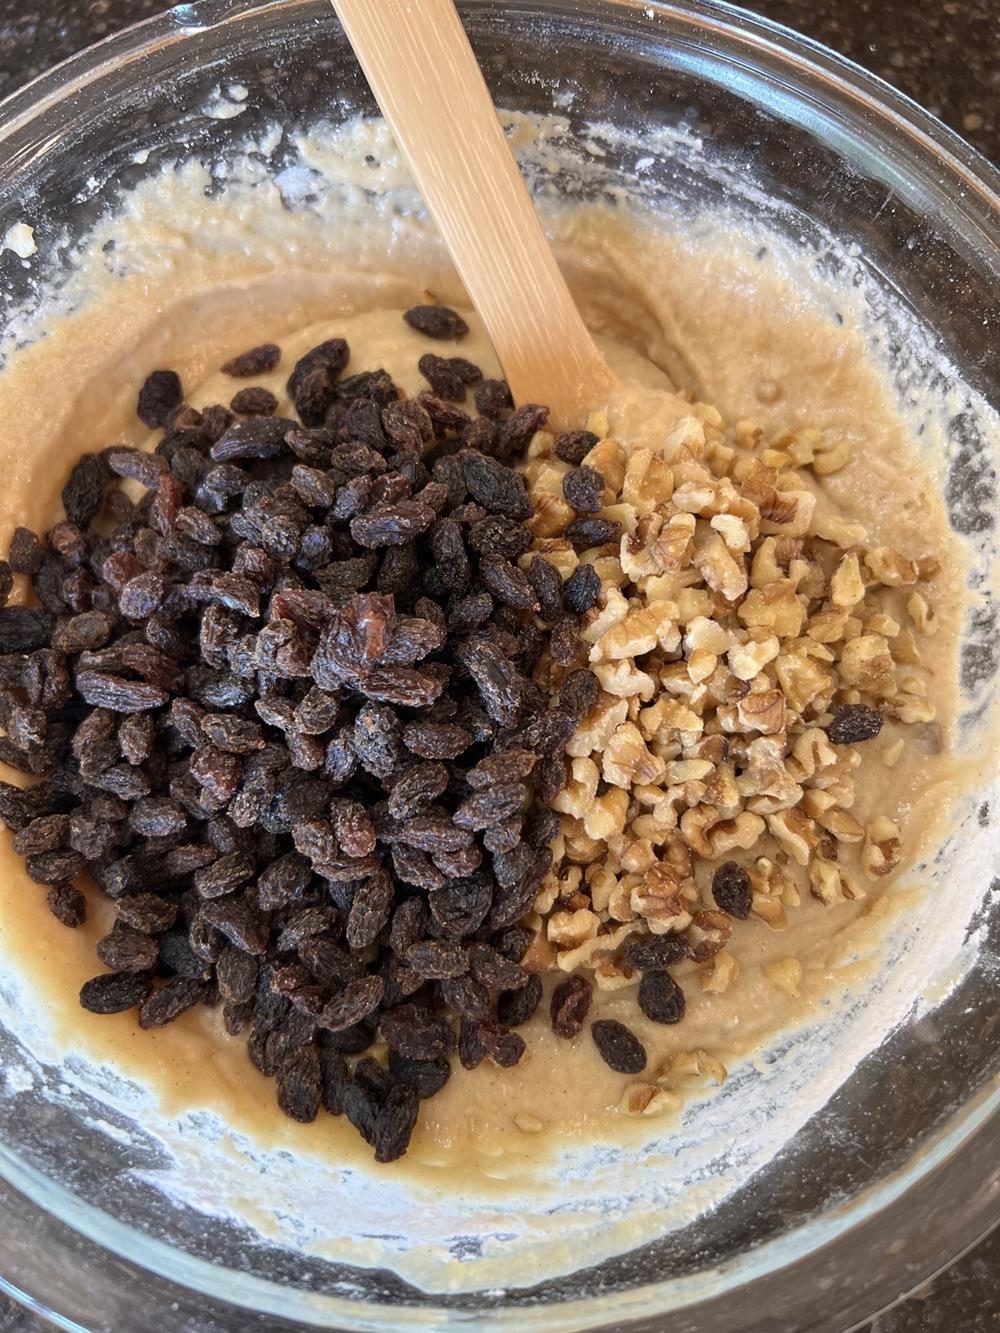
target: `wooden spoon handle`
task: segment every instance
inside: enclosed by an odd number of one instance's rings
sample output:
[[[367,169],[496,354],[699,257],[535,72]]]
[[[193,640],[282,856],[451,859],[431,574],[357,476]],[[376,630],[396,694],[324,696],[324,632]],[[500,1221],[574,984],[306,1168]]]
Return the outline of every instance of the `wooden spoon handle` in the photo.
[[[603,405],[615,381],[584,324],[558,268],[506,139],[479,67],[452,0],[332,0],[366,76],[470,296],[487,329],[516,401],[548,404],[556,428],[580,426],[588,410]]]

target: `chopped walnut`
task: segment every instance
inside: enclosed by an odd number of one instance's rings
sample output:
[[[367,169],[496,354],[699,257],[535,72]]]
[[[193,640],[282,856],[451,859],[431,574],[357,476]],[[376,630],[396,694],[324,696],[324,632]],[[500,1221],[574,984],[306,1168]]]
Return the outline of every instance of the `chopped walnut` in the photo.
[[[886,769],[898,761],[905,739],[897,735],[878,749],[872,742],[882,722],[931,727],[936,712],[914,635],[933,635],[937,621],[921,585],[937,574],[937,561],[869,543],[865,528],[817,502],[814,480],[832,476],[852,462],[849,443],[800,428],[768,441],[752,422],[728,431],[715,409],[696,404],[669,429],[660,447],[628,449],[610,435],[606,415],[593,414],[588,426],[599,439],[584,460],[604,481],[602,516],[620,523],[620,541],[580,553],[563,534],[576,516],[562,492],[569,466],[553,456],[551,436],[535,436],[524,469],[536,507],[533,550],[519,557],[524,572],[539,553],[566,579],[586,561],[601,583],[596,604],[584,615],[579,634],[601,694],[567,743],[567,781],[551,803],[562,821],[549,873],[533,904],[540,929],[531,953],[552,958],[563,972],[588,967],[599,990],[627,988],[637,979],[619,951],[630,936],[684,936],[688,956],[704,964],[699,982],[709,993],[725,990],[737,972],[732,919],[716,909],[705,870],[731,858],[752,868],[751,915],[781,931],[806,896],[831,906],[864,898],[863,882],[889,874],[902,858],[901,831],[878,817],[864,827],[854,813],[856,768],[864,755]],[[875,728],[865,742],[833,724],[851,706],[860,706]],[[545,656],[538,665],[538,684],[557,687],[570,668]],[[800,977],[791,958],[772,967],[774,983],[796,994]]]
[[[800,993],[800,987],[803,971],[801,963],[795,958],[786,958],[764,967],[764,973],[772,983],[790,997],[798,997]]]

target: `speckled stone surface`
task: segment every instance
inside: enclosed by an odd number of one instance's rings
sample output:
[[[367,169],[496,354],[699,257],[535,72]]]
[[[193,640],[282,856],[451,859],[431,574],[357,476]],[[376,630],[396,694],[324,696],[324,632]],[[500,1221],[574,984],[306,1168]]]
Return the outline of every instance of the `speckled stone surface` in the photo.
[[[1000,161],[1000,0],[757,0],[745,6],[827,44],[885,79],[938,116],[994,161]],[[152,16],[167,7],[158,0],[0,0],[0,96],[6,95],[53,64],[130,23]],[[918,1293],[871,1324],[867,1333],[1000,1333],[1000,1229]],[[46,1324],[0,1297],[0,1333],[38,1333]]]

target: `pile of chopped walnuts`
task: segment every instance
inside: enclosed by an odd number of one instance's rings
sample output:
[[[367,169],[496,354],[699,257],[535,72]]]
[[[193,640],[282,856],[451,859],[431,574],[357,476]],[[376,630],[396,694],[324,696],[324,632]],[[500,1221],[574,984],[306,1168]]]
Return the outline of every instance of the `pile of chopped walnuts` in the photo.
[[[935,633],[935,617],[920,585],[934,578],[938,564],[867,543],[866,530],[818,503],[816,482],[847,465],[851,450],[843,442],[828,448],[817,431],[788,434],[765,445],[760,429],[745,423],[727,434],[715,409],[695,403],[658,451],[625,448],[609,436],[606,416],[596,413],[572,450],[542,431],[534,438],[525,468],[535,509],[533,552],[550,561],[567,580],[581,564],[592,564],[601,582],[597,602],[585,615],[581,634],[603,693],[567,745],[568,783],[552,802],[562,819],[553,867],[535,903],[541,958],[566,971],[591,968],[598,988],[613,990],[636,981],[622,954],[637,935],[684,934],[687,956],[710,965],[700,979],[705,990],[724,991],[738,971],[727,947],[733,923],[711,895],[712,869],[736,856],[751,876],[753,914],[780,930],[805,889],[826,905],[866,896],[864,884],[892,872],[902,856],[900,830],[889,818],[876,817],[863,827],[851,812],[860,753],[854,741],[874,740],[884,717],[908,724],[929,724],[936,716],[921,672],[917,636]],[[603,525],[582,523],[572,500],[597,493]],[[569,668],[543,657],[539,681],[555,692]],[[878,747],[887,768],[898,761],[905,742],[899,735]],[[771,977],[777,986],[795,994],[797,962]],[[587,547],[588,531],[605,538],[619,524],[619,539]],[[849,719],[855,714],[869,723],[854,735]]]

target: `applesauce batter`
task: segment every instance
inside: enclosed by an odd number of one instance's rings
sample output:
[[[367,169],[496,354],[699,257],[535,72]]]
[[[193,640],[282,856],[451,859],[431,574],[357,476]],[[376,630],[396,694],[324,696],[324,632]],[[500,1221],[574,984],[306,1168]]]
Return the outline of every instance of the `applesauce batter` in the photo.
[[[117,441],[144,444],[146,433],[134,414],[135,389],[155,366],[177,369],[194,407],[227,401],[240,385],[217,372],[220,363],[258,341],[275,340],[284,350],[278,371],[253,380],[279,394],[297,357],[327,337],[346,337],[355,369],[383,366],[408,394],[426,387],[415,366],[428,343],[404,324],[400,313],[430,291],[460,305],[454,282],[427,229],[384,214],[346,213],[336,237],[315,216],[286,210],[248,190],[206,200],[189,166],[138,189],[118,217],[99,228],[63,311],[46,317],[43,338],[12,355],[0,381],[0,462],[7,482],[0,506],[0,542],[20,523],[43,530],[56,519],[58,491],[76,455]],[[879,812],[901,824],[908,862],[932,849],[939,820],[976,776],[951,757],[949,740],[958,705],[956,644],[964,607],[964,559],[947,526],[935,481],[926,470],[858,331],[825,317],[778,265],[760,265],[707,237],[695,241],[657,230],[639,219],[596,206],[570,210],[554,224],[581,305],[615,371],[634,388],[611,406],[611,429],[627,442],[657,441],[690,406],[675,390],[694,389],[731,423],[750,416],[769,432],[808,425],[854,446],[851,464],[822,485],[821,504],[868,527],[871,538],[913,556],[935,555],[943,568],[929,590],[940,627],[924,653],[929,691],[938,711],[936,730],[910,738],[891,773],[879,754],[895,737],[894,723],[865,754],[854,812],[862,822]],[[326,1116],[306,1128],[284,1120],[275,1106],[273,1085],[248,1062],[240,1039],[226,1039],[214,1015],[198,1010],[164,1030],[140,1033],[131,1014],[100,1018],[77,1008],[79,984],[100,970],[92,948],[104,929],[99,903],[86,927],[73,933],[56,924],[5,837],[0,854],[0,949],[28,979],[64,1044],[154,1088],[168,1114],[201,1105],[258,1140],[357,1164],[369,1157],[350,1126]],[[632,1027],[648,1049],[651,1076],[678,1054],[703,1050],[730,1068],[831,997],[861,983],[875,964],[884,923],[914,906],[905,871],[866,900],[828,908],[806,897],[780,933],[755,920],[737,924],[732,944],[741,972],[724,996],[702,992],[694,963],[676,970],[689,1002],[687,1016],[677,1028],[652,1025],[637,1011],[632,990],[596,995],[592,1015],[617,1017]],[[524,1031],[529,1051],[516,1068],[456,1071],[442,1093],[425,1103],[410,1152],[394,1173],[461,1166],[465,1185],[530,1181],[532,1162],[569,1142],[591,1138],[620,1141],[649,1131],[616,1111],[629,1080],[603,1065],[586,1032],[568,1044],[551,1035],[545,1004]],[[765,967],[790,956],[804,965],[799,997],[788,997],[767,978]],[[460,351],[489,374],[500,373],[475,315],[462,309],[473,330]]]

